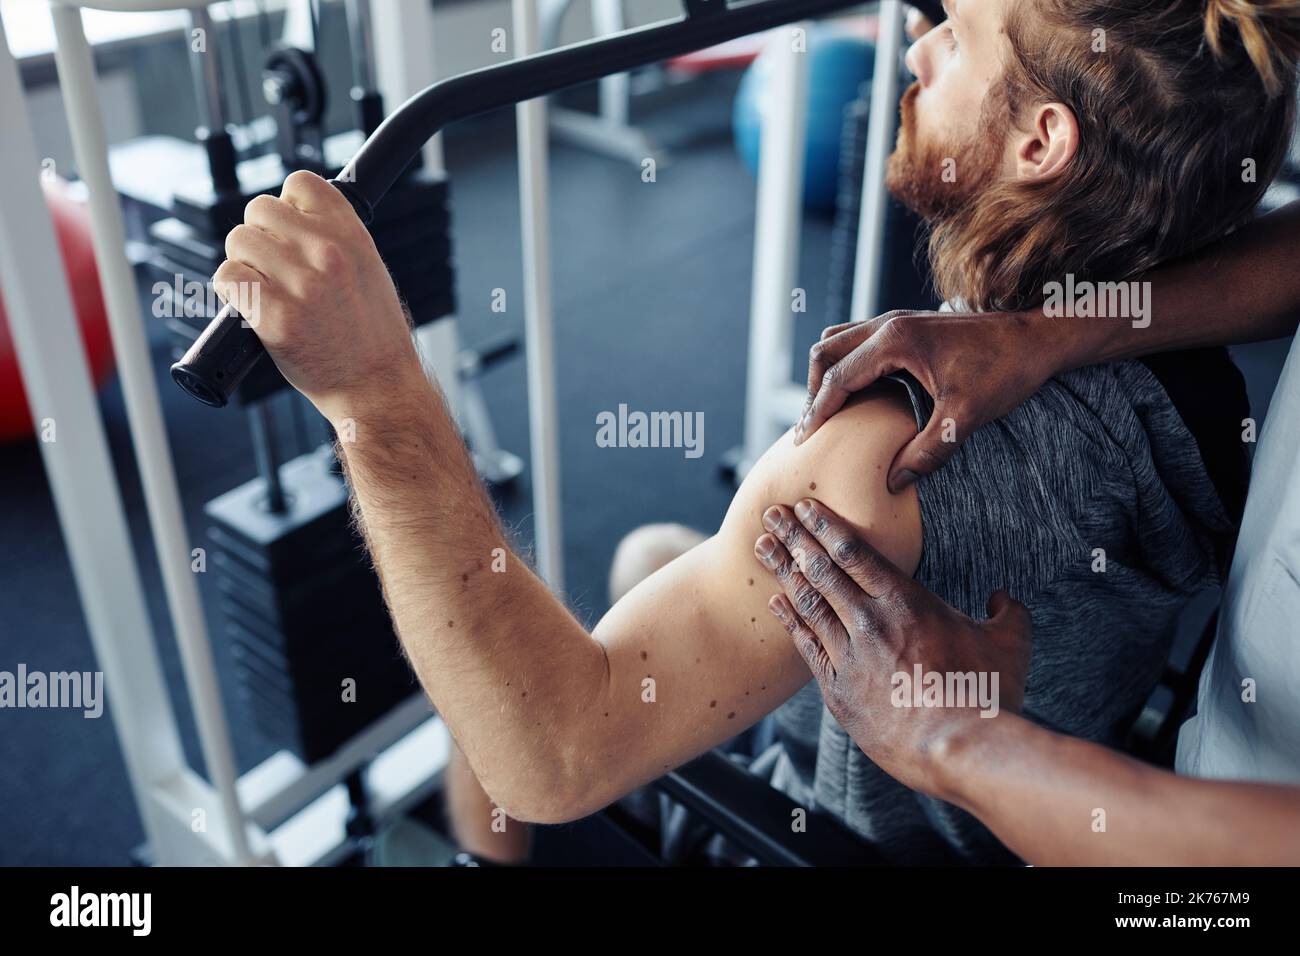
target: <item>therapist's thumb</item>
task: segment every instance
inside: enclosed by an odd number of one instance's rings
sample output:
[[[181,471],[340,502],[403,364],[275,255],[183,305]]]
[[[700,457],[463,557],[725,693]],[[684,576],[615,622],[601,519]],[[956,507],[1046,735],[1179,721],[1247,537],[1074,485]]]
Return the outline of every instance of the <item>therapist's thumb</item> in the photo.
[[[989,627],[1021,636],[1028,640],[1031,635],[1031,621],[1028,609],[1021,603],[1012,598],[1004,588],[992,594],[987,603],[988,619],[986,623]]]

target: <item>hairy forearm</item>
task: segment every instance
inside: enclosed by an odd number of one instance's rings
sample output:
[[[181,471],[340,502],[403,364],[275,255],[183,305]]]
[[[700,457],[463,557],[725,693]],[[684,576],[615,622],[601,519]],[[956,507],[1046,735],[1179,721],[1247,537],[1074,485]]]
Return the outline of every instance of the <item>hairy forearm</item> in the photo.
[[[1248,224],[1194,256],[1160,267],[1141,279],[1150,282],[1150,324],[1139,328],[1124,318],[1050,318],[1032,310],[1028,316],[1052,342],[1065,345],[1061,370],[1177,349],[1236,344],[1294,335],[1300,316],[1300,271],[1294,266],[1300,255],[1300,200]]]
[[[383,401],[353,411],[352,419],[334,422],[357,518],[377,569],[398,636],[419,679],[471,763],[488,793],[514,817],[541,820],[565,815],[591,749],[582,732],[606,691],[605,653],[512,550],[439,393],[418,374],[391,389]]]
[[[971,812],[1022,858],[1037,865],[1295,865],[1300,862],[1300,788],[1185,778],[1144,764],[1096,744],[1050,732],[1016,715],[1006,713],[971,728],[971,733],[949,746],[941,761],[939,795]]]

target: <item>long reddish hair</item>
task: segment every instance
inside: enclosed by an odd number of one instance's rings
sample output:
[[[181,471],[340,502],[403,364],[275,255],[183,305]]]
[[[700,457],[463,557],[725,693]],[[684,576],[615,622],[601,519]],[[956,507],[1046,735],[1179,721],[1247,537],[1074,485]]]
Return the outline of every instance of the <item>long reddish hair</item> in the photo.
[[[1066,173],[1044,183],[1002,182],[982,191],[931,227],[929,253],[938,292],[980,310],[1024,309],[1043,301],[1045,285],[1072,273],[1079,279],[1122,281],[1212,241],[1248,219],[1285,158],[1293,128],[1300,36],[1300,0],[1026,0],[1009,15],[1007,32],[1012,52],[1001,83],[989,97],[1013,126],[1033,104],[1058,100],[1073,110],[1080,132],[1078,151]]]

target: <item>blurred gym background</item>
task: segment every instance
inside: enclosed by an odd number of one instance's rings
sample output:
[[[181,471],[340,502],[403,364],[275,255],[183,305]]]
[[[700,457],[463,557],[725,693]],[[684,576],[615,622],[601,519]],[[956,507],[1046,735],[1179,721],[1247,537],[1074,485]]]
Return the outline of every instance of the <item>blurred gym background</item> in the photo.
[[[753,45],[724,51],[715,61],[635,72],[630,122],[663,152],[653,183],[644,182],[640,165],[558,135],[550,143],[553,287],[567,588],[575,613],[593,624],[606,609],[605,579],[614,547],[622,534],[647,521],[676,521],[708,530],[715,527],[732,495],[724,453],[741,442],[755,218],[751,102]],[[197,161],[192,146],[199,106],[186,43],[187,14],[86,14],[116,178],[122,183],[141,300],[188,527],[195,537],[212,524],[207,502],[257,478],[259,450],[245,415],[215,413],[182,395],[166,375],[177,344],[167,323],[150,318],[154,274],[149,189],[166,195],[178,164]],[[476,379],[501,448],[529,461],[527,401],[522,349],[522,277],[514,110],[506,109],[453,125],[445,133],[455,312],[462,347],[500,356]],[[0,718],[0,864],[118,865],[130,859],[144,838],[111,721],[85,721],[77,711],[6,711]],[[0,445],[0,555],[0,669],[95,670],[95,662],[35,438],[18,433]],[[803,378],[803,356],[824,325],[844,320],[846,270],[851,271],[865,104],[860,84],[871,72],[866,58],[859,74],[829,60],[809,122],[834,131],[833,141],[809,147],[809,160],[836,171],[804,205],[799,276],[808,307],[797,319],[791,379]],[[285,1],[214,3],[229,121],[246,133],[241,156],[273,153],[261,64],[286,29]],[[143,503],[119,383],[106,365],[100,403],[161,654],[191,766],[203,767]],[[0,0],[9,45],[18,59],[39,151],[59,176],[75,183],[77,171],[57,82],[48,10],[31,0]],[[240,771],[248,771],[284,745],[264,711],[251,704],[214,573],[198,579]],[[703,458],[598,448],[592,439],[595,415],[613,404],[703,411],[706,426]],[[491,30],[511,22],[505,0],[438,0],[434,60],[444,77],[502,59],[489,46]],[[352,129],[355,121],[345,92],[352,81],[347,24],[342,3],[317,4],[318,66],[331,93],[322,124],[327,135]],[[935,307],[913,262],[914,224],[893,209],[884,307]],[[329,437],[302,401],[282,390],[267,401],[267,420],[284,460],[309,451]],[[1286,349],[1267,343],[1235,351],[1250,386],[1253,414],[1262,419]],[[531,488],[527,469],[494,489],[503,515],[521,543],[531,541]],[[680,11],[672,0],[627,3],[630,25],[653,22]],[[590,8],[575,2],[560,31],[564,43],[593,35]],[[852,39],[840,57],[870,55],[859,15],[827,30]],[[551,98],[552,105],[590,112],[598,105],[593,83]],[[436,829],[437,807],[423,807],[415,813]],[[1280,203],[1300,191],[1281,184],[1272,198]],[[494,290],[505,290],[507,310],[493,311]]]

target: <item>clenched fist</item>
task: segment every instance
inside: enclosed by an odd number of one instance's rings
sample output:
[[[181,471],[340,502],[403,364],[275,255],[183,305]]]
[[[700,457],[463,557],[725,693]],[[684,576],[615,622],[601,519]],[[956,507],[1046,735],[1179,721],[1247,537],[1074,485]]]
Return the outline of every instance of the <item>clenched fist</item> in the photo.
[[[227,259],[213,276],[213,289],[222,300],[234,304],[255,331],[285,378],[333,424],[363,413],[403,383],[424,377],[405,311],[370,234],[344,196],[327,181],[311,173],[298,170],[286,179],[279,198],[264,195],[254,198],[245,209],[245,222],[230,231],[225,244]]]

